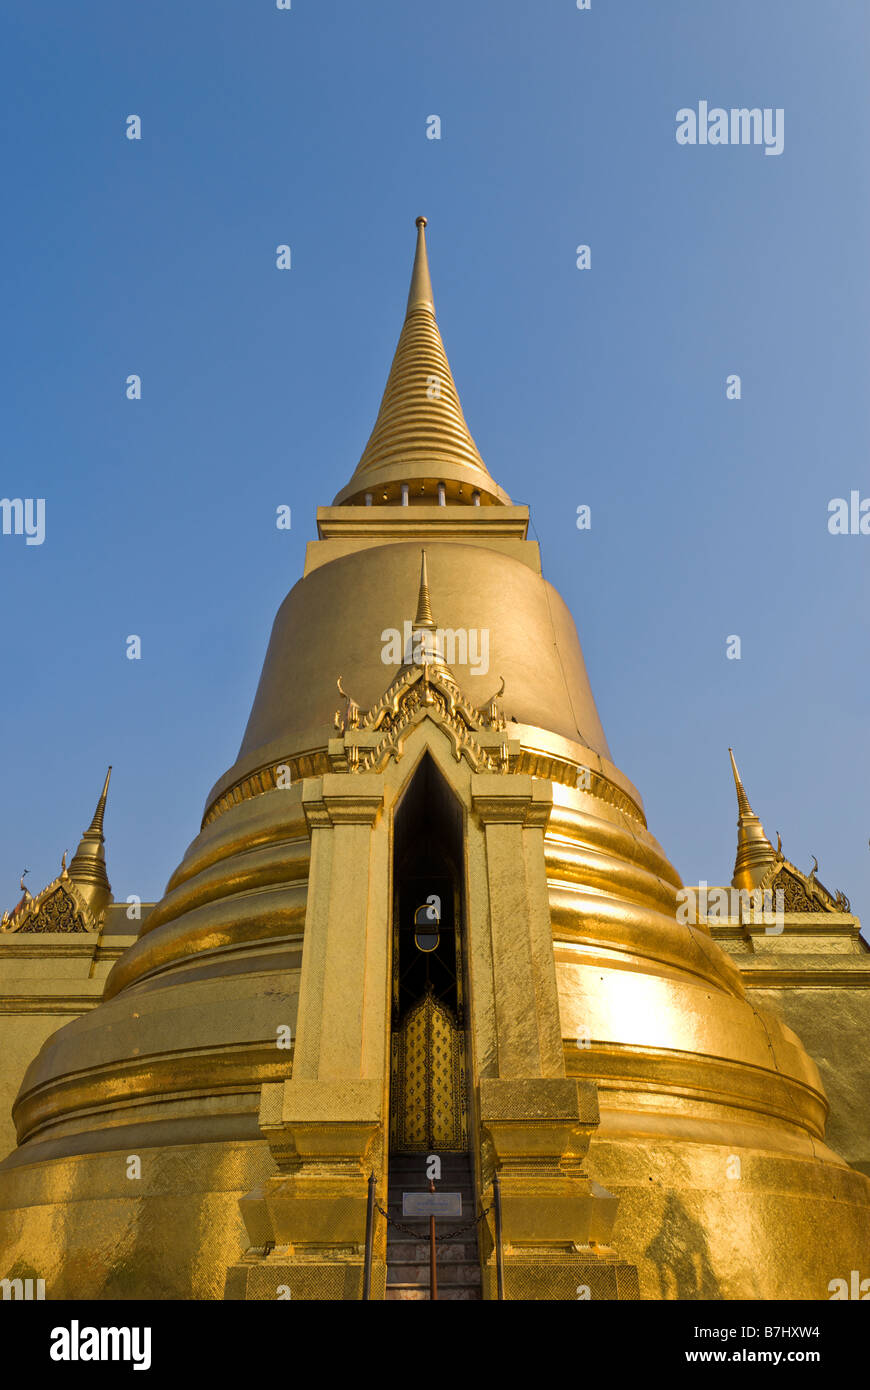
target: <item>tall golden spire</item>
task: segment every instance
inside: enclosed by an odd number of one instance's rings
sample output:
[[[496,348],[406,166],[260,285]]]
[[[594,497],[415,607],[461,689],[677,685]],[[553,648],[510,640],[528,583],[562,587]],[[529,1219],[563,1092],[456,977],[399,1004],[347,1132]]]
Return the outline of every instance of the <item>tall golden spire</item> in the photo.
[[[468,429],[436,320],[425,238],[426,217],[417,217],[417,243],[405,319],[374,428],[350,483],[335,497],[335,504],[362,502],[368,492],[374,504],[401,502],[403,485],[408,488],[409,500],[436,503],[440,498],[453,504],[471,504],[476,500],[510,504],[510,500],[490,476]]]
[[[103,822],[112,767],[109,765],[103,788],[90,824],[83,834],[77,850],[68,868],[69,878],[78,885],[83,895],[88,901],[95,916],[105,907],[111,897],[111,888],[106,871],[103,826]]]
[[[741,780],[732,749],[729,752],[737,795],[738,807],[738,844],[732,883],[733,887],[750,891],[759,885],[766,871],[776,861],[776,853],[766,835],[760,820],[753,812]]]

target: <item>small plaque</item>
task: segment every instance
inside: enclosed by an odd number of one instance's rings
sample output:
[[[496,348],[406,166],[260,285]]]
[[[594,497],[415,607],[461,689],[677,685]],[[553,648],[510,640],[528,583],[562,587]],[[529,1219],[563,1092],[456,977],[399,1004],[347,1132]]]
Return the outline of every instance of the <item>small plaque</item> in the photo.
[[[462,1213],[462,1193],[418,1191],[403,1193],[403,1216],[459,1217]]]

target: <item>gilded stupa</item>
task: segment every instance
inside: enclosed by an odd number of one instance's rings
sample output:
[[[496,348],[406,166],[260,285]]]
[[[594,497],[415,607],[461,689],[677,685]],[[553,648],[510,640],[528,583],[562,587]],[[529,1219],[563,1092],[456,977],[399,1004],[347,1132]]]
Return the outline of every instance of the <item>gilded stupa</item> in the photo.
[[[491,1298],[828,1298],[829,1281],[870,1266],[870,1179],[825,1145],[827,1104],[817,1065],[779,1014],[752,1001],[735,951],[678,910],[682,881],[647,827],[641,795],[611,759],[570,612],[542,575],[538,545],[526,538],[530,515],[495,483],[468,430],[436,320],[421,217],[407,310],[376,424],[352,478],[318,517],[303,576],[279,608],[239,757],[207,794],[200,832],[108,974],[100,1002],[49,1036],[28,1068],[13,1108],[18,1145],[0,1167],[0,1274],[44,1278],[47,1298],[351,1299],[414,1296],[414,1263],[395,1218],[403,1186],[419,1186],[432,1154],[466,1198],[461,1296]],[[745,802],[737,884],[760,882],[775,854]],[[106,922],[115,922],[102,861],[102,809],[86,867]],[[740,922],[730,933],[742,951],[749,940]]]

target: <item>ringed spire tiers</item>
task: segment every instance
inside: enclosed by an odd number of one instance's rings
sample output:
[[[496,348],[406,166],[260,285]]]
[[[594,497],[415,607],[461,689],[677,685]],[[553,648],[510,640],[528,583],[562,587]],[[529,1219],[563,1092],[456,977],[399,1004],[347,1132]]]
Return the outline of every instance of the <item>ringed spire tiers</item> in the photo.
[[[468,429],[436,319],[425,237],[426,217],[418,217],[416,249],[405,318],[374,428],[351,480],[337,495],[333,505],[365,503],[369,496],[373,505],[400,504],[407,499],[409,505],[447,503],[461,505],[511,505],[511,500],[492,478]]]
[[[735,888],[751,891],[759,885],[766,872],[775,861],[776,854],[757,815],[753,812],[741,780],[732,749],[728,748],[738,800],[738,844],[732,883]]]
[[[103,788],[90,824],[83,834],[76,853],[69,865],[68,873],[71,880],[79,885],[88,900],[103,906],[110,900],[111,889],[106,870],[103,827],[104,816],[112,768],[110,764],[107,771]]]

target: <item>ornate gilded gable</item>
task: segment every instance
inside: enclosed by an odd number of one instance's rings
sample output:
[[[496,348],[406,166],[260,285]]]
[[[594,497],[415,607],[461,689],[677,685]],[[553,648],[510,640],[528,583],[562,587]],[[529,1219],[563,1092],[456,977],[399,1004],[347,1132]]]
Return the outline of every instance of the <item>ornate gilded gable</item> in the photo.
[[[27,869],[21,877],[22,897],[11,913],[7,911],[0,920],[0,932],[82,933],[98,931],[104,919],[106,908],[112,900],[111,887],[106,873],[103,822],[112,768],[109,766],[93,818],[81,838],[77,851],[67,868],[66,851],[62,857],[60,874],[34,898],[23,884]]]
[[[94,919],[86,901],[65,872],[34,897],[28,896],[26,901],[22,901],[12,914],[5,914],[0,925],[0,930],[5,932],[28,933],[84,933],[96,931],[99,925]]]
[[[482,709],[467,702],[452,677],[427,665],[404,668],[379,701],[365,713],[344,690],[339,676],[338,689],[345,697],[345,710],[336,712],[335,725],[340,737],[330,741],[329,754],[332,767],[337,771],[381,771],[393,757],[398,759],[405,736],[425,718],[430,718],[440,726],[449,738],[457,761],[464,757],[476,771],[513,771],[520,754],[519,741],[505,739],[506,723],[499,706],[504,683]]]
[[[851,912],[850,900],[840,891],[833,895],[815,876],[819,865],[814,856],[814,867],[807,876],[782,855],[781,848],[778,844],[776,859],[766,874],[761,887],[775,892],[780,889],[783,893],[783,908],[786,913],[815,913],[826,912],[847,914]]]

